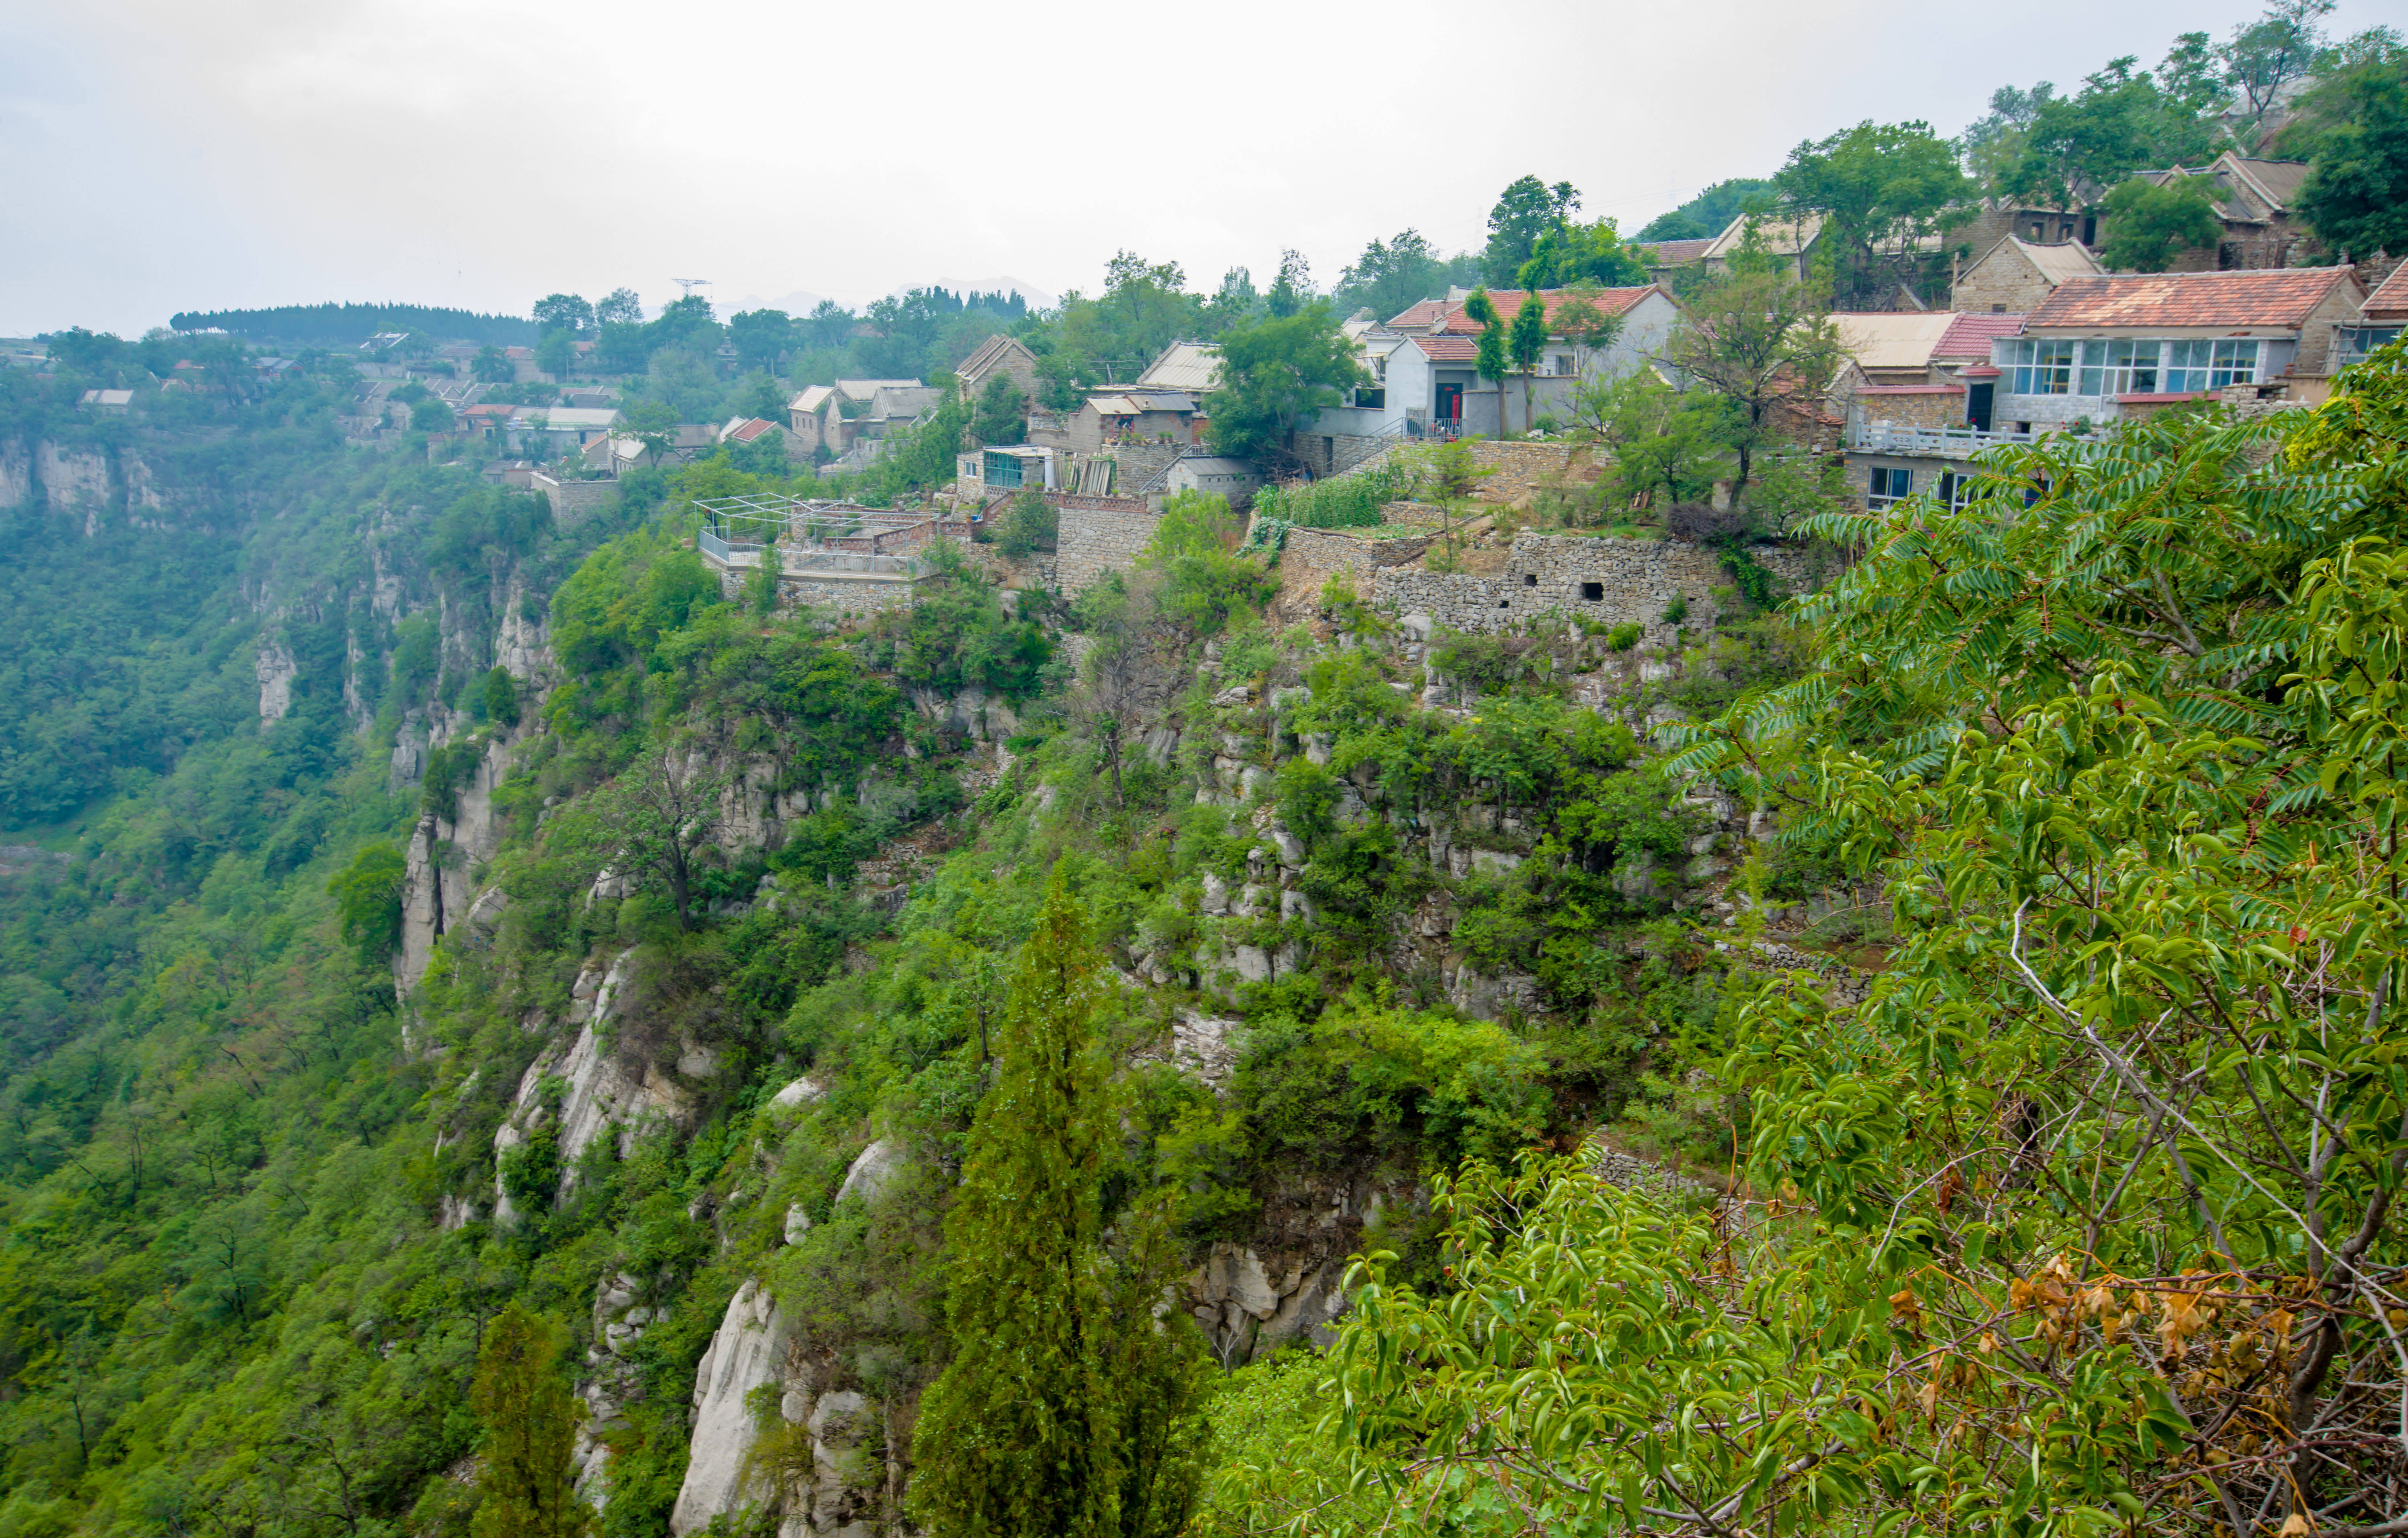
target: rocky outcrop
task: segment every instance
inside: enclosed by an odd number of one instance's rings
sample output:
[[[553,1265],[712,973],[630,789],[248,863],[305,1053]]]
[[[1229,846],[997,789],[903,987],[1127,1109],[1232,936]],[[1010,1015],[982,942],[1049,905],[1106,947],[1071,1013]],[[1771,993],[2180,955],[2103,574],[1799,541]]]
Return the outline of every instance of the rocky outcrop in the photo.
[[[1299,1338],[1319,1348],[1335,1339],[1333,1323],[1347,1308],[1340,1287],[1346,1264],[1341,1255],[1275,1254],[1267,1259],[1253,1248],[1221,1241],[1214,1243],[1203,1266],[1188,1277],[1185,1288],[1190,1309],[1224,1366],[1238,1365]]]
[[[809,1396],[810,1373],[788,1361],[794,1333],[767,1292],[749,1279],[737,1293],[697,1369],[692,1402],[692,1436],[685,1477],[670,1516],[670,1532],[682,1536],[707,1526],[713,1517],[764,1502],[771,1494],[757,1477],[746,1478],[745,1459],[760,1430],[749,1399],[762,1386],[791,1383],[789,1392],[780,1395],[781,1416],[788,1397]]]
[[[406,997],[423,975],[437,941],[468,911],[475,875],[498,851],[503,831],[494,809],[494,793],[508,774],[512,759],[533,728],[524,726],[498,733],[489,740],[474,768],[456,789],[453,817],[447,821],[429,812],[423,814],[407,848],[401,945],[394,957],[395,990]],[[411,737],[408,722],[395,752],[395,775],[399,775],[407,751],[416,775],[424,772],[424,752]],[[444,746],[452,721],[447,712],[423,740],[430,747]]]
[[[567,1021],[580,1028],[565,1053],[556,1044],[539,1055],[522,1076],[509,1118],[496,1130],[495,1222],[507,1225],[517,1218],[499,1166],[502,1157],[551,1126],[561,1169],[555,1200],[566,1200],[579,1186],[578,1161],[597,1138],[615,1131],[622,1156],[631,1152],[635,1136],[648,1123],[661,1121],[683,1128],[693,1122],[695,1096],[681,1080],[709,1079],[719,1071],[717,1055],[698,1042],[680,1041],[674,1060],[633,1062],[611,1045],[627,1005],[632,949],[619,953],[607,963],[589,961],[573,986]],[[557,1079],[558,1086],[547,1093],[547,1081]]]
[[[271,633],[260,638],[253,665],[258,686],[258,712],[262,731],[282,719],[292,709],[293,684],[298,671],[295,659],[281,635]]]
[[[749,1280],[734,1298],[696,1372],[688,1466],[668,1526],[679,1538],[701,1531],[718,1517],[776,1505],[780,1538],[870,1538],[892,1528],[883,1519],[897,1474],[882,1409],[855,1388],[821,1387],[824,1371],[810,1360],[799,1333],[766,1289]],[[810,1454],[807,1469],[796,1459],[782,1459],[781,1472],[791,1483],[778,1490],[758,1460],[747,1461],[764,1432],[774,1430],[807,1437]],[[774,1422],[764,1414],[769,1401],[777,1407]]]

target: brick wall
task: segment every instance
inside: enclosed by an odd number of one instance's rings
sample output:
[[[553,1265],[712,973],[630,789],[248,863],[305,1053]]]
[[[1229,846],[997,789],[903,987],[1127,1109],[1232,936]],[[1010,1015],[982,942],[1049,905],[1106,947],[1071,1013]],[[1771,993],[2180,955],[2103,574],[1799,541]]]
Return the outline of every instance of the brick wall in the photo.
[[[2028,314],[2051,294],[2054,287],[2012,247],[2001,247],[1961,275],[1954,293],[1953,307],[1961,311],[1985,313],[2001,310],[2014,314]]]
[[[1499,631],[1548,613],[1577,614],[1602,625],[1640,624],[1646,642],[1668,644],[1674,628],[1661,618],[1676,593],[1685,598],[1688,612],[1681,626],[1696,631],[1719,620],[1713,591],[1732,584],[1713,550],[1679,541],[1630,540],[1524,534],[1513,541],[1505,570],[1495,576],[1451,575],[1422,570],[1373,569],[1369,597],[1398,613],[1425,613],[1443,626],[1463,631]],[[1792,547],[1757,547],[1752,553],[1792,592],[1813,586],[1820,575],[1814,556]]]

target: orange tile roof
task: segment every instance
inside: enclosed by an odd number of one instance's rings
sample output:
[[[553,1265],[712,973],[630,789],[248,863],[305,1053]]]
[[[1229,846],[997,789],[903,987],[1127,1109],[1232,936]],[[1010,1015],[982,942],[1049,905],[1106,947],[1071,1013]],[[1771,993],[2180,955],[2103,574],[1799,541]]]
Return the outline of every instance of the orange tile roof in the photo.
[[[1385,323],[1394,329],[1426,328],[1434,323],[1446,313],[1449,302],[1441,299],[1426,299],[1416,302]]]
[[[2116,328],[2300,327],[2337,283],[2355,280],[2348,268],[2325,267],[2122,275],[2071,279],[2059,285],[2026,318],[2026,332],[2071,328]]]
[[[1430,359],[1440,362],[1466,362],[1477,360],[1478,343],[1475,338],[1455,336],[1432,335],[1412,338],[1412,343]]]
[[[1656,284],[1595,290],[1593,302],[1598,312],[1609,317],[1623,314],[1650,293],[1658,292]],[[1465,300],[1447,302],[1434,330],[1449,334],[1477,334],[1483,327],[1464,312]],[[1525,300],[1525,291],[1491,290],[1488,296],[1501,317],[1510,324]],[[1536,291],[1546,311],[1551,332],[1559,310],[1579,295],[1579,291],[1569,289]]]
[[[1989,312],[1960,312],[1933,350],[1932,357],[1939,360],[1971,358],[1987,361],[1991,355],[1993,338],[2017,335],[2028,319],[2024,314]]]
[[[2385,280],[2369,296],[2363,306],[2365,318],[2369,323],[2408,320],[2408,260],[2397,265]]]

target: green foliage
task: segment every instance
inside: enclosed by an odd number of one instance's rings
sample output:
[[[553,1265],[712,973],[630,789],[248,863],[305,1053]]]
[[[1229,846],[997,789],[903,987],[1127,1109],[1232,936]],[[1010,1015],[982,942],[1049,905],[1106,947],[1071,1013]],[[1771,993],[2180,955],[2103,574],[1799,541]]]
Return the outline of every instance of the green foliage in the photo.
[[[1140,569],[1161,574],[1164,583],[1160,603],[1165,613],[1197,636],[1215,635],[1238,616],[1252,613],[1268,601],[1276,582],[1260,564],[1237,551],[1242,525],[1222,496],[1186,490],[1170,496],[1139,563]]]
[[[1914,242],[1943,233],[1973,218],[1975,185],[1960,171],[1956,149],[1921,122],[1879,125],[1868,121],[1820,140],[1799,143],[1774,179],[1773,187],[1788,207],[1823,215],[1825,242],[1839,254],[1838,293],[1849,305],[1874,296],[1914,276]]]
[[[410,425],[413,430],[423,432],[447,432],[452,427],[454,419],[450,406],[438,398],[430,397],[417,402],[410,408]]]
[[[332,303],[313,306],[287,306],[271,309],[177,313],[168,323],[175,332],[225,331],[256,341],[272,341],[287,346],[354,347],[380,334],[418,332],[446,339],[505,345],[529,345],[537,339],[535,323],[523,318],[419,306]]]
[[[1009,506],[994,539],[998,552],[1012,559],[1023,559],[1040,550],[1053,550],[1058,534],[1059,512],[1045,501],[1041,493],[1034,489],[1025,489]]]
[[[2104,265],[2121,271],[2162,272],[2177,252],[2216,245],[2223,234],[2223,224],[2216,208],[2214,188],[2210,179],[2177,175],[2159,184],[2136,176],[2110,191],[2104,202],[2106,241],[2101,252]]]
[[[1220,384],[1204,397],[1212,445],[1218,453],[1257,461],[1286,453],[1288,435],[1321,410],[1339,403],[1345,390],[1369,381],[1350,342],[1340,328],[1340,318],[1326,301],[1314,300],[1291,314],[1240,322],[1222,335]]]
[[[1353,264],[1343,269],[1331,299],[1336,309],[1350,314],[1357,308],[1370,308],[1375,319],[1385,322],[1421,299],[1443,297],[1449,285],[1448,265],[1416,230],[1409,227],[1388,240],[1372,239]]]
[[[2111,189],[2144,168],[2202,164],[2214,157],[2213,127],[2190,102],[2171,92],[2147,71],[2134,72],[2135,59],[2128,56],[2086,78],[2082,91],[2071,97],[2034,93],[2025,125],[2017,131],[1995,175],[1995,191],[2008,197],[2031,201],[2027,206],[2077,208],[2089,189]]]
[[[583,1406],[572,1397],[559,1364],[560,1336],[554,1329],[513,1302],[488,1327],[472,1395],[472,1406],[485,1431],[480,1479],[481,1499],[472,1530],[477,1538],[583,1538],[593,1515],[574,1490],[575,1471],[569,1459]]]
[[[1512,281],[1524,290],[1554,289],[1586,283],[1600,287],[1632,286],[1651,281],[1651,273],[1645,263],[1625,244],[1612,219],[1602,218],[1586,226],[1568,221],[1545,232],[1533,248],[1530,257],[1517,268]]]
[[[1769,209],[1773,185],[1770,180],[1739,178],[1716,182],[1676,208],[1650,222],[1633,237],[1638,240],[1654,241],[1718,237],[1741,213]]]
[[[1728,415],[1723,430],[1737,457],[1736,487],[1743,487],[1752,476],[1755,453],[1772,438],[1780,408],[1789,399],[1817,399],[1828,387],[1843,361],[1837,335],[1829,321],[1828,299],[1815,283],[1795,280],[1756,262],[1735,261],[1729,273],[1703,283],[1692,292],[1665,352],[1666,360],[1688,376],[1695,388],[1720,397]]]
[[[1627,652],[1633,647],[1643,633],[1643,626],[1634,621],[1613,626],[1606,638],[1609,649],[1617,653]]]
[[[1287,482],[1257,491],[1253,509],[1255,518],[1277,518],[1294,526],[1330,528],[1379,526],[1383,520],[1383,510],[1388,503],[1412,497],[1415,489],[1415,465],[1403,454],[1392,453],[1358,471],[1321,481]]]
[[[1547,186],[1533,175],[1524,175],[1506,187],[1488,216],[1489,237],[1482,258],[1482,271],[1487,286],[1511,287],[1523,267],[1536,253],[1542,238],[1563,227],[1579,202],[1578,193],[1568,181]]]
[[[982,445],[1008,446],[1025,442],[1028,398],[1009,374],[999,373],[989,380],[980,395],[977,409],[968,427],[970,440]]]
[[[1013,619],[1006,611],[990,575],[941,545],[930,553],[935,574],[922,582],[910,610],[882,611],[872,624],[873,658],[911,686],[953,694],[973,684],[1019,701],[1035,694],[1052,648],[1040,626],[1031,621]]]
[[[1093,1037],[1101,962],[1058,866],[1037,929],[1019,957],[1003,1022],[996,1082],[974,1121],[959,1192],[948,1218],[948,1316],[956,1354],[921,1401],[911,1500],[916,1519],[941,1531],[1171,1538],[1183,1528],[1200,1472],[1194,1420],[1202,1358],[1184,1319],[1174,1312],[1154,1328],[1152,1306],[1169,1274],[1157,1232],[1141,1213],[1123,1218],[1122,1254],[1105,1249],[1101,1188],[1116,1119],[1103,1058]]]
[[[402,902],[405,862],[400,853],[387,845],[376,845],[364,850],[328,884],[328,895],[336,900],[343,941],[356,949],[364,966],[381,966],[400,945],[402,934]]]
[[[2408,251],[2408,62],[2400,53],[2395,36],[2389,65],[2372,65],[2351,72],[2336,88],[2339,122],[2321,138],[2309,177],[2299,193],[2300,207],[2321,237],[2337,250],[2358,257],[2375,251]]]

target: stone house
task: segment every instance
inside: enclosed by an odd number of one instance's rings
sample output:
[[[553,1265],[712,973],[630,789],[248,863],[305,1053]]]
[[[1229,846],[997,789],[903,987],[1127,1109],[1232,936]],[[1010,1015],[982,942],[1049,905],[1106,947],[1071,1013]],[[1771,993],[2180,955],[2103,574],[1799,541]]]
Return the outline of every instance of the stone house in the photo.
[[[833,455],[846,453],[858,438],[883,438],[894,426],[907,424],[941,398],[941,392],[928,388],[917,380],[839,380],[833,384],[805,387],[788,404],[788,427],[802,455],[809,457],[824,447]],[[881,391],[893,392],[882,402]],[[874,419],[874,427],[864,425]]]
[[[954,369],[964,399],[976,402],[993,377],[1010,378],[1025,398],[1034,401],[1037,384],[1038,360],[1035,354],[1016,338],[1004,333],[988,338]]]
[[[2325,248],[2292,207],[2311,167],[2307,162],[2250,158],[2229,150],[2205,167],[2174,167],[2143,174],[2161,186],[2180,177],[2212,183],[2223,233],[2215,248],[2199,247],[2174,254],[2169,270],[2192,271],[2281,268],[2325,254]]]
[[[1206,453],[1188,453],[1174,460],[1159,477],[1159,487],[1153,495],[1164,500],[1182,491],[1195,491],[1225,497],[1232,508],[1243,509],[1263,482],[1263,477],[1246,461]]]
[[[2000,370],[1990,416],[2019,432],[2051,432],[2083,421],[2101,423],[2143,417],[2170,406],[2205,399],[2235,386],[2255,386],[2260,398],[2313,398],[2329,378],[2337,332],[2360,315],[2365,291],[2353,269],[2335,266],[2103,276],[2066,280],[2027,317],[2019,335],[1996,339],[1991,363]]]
[[[617,409],[536,408],[520,410],[507,421],[506,433],[509,448],[514,453],[538,448],[550,453],[580,449],[608,438],[623,418]]]
[[[2036,243],[2011,234],[2000,239],[1959,273],[1952,292],[1952,306],[1956,311],[2027,314],[2068,279],[2102,276],[2104,271],[2088,249],[2077,242]]]
[[[2358,316],[2337,323],[2332,354],[2331,372],[2359,361],[2375,350],[2397,339],[2408,320],[2408,261],[2400,262],[2366,299]]]

